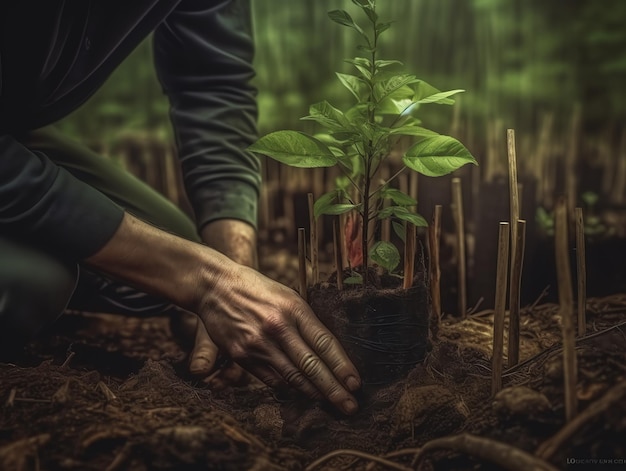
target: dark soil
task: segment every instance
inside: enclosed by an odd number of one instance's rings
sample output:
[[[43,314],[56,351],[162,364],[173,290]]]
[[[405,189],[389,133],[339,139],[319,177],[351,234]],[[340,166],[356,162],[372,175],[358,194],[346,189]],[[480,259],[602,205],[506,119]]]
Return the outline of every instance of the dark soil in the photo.
[[[256,382],[215,392],[187,377],[184,354],[171,338],[166,318],[140,320],[101,314],[72,313],[65,316],[14,364],[0,364],[0,470],[230,470],[369,469],[540,469],[546,462],[557,469],[596,469],[598,464],[612,464],[614,470],[625,466],[626,452],[626,293],[589,301],[587,335],[577,341],[579,417],[566,427],[564,416],[563,372],[558,305],[544,304],[525,309],[522,316],[520,364],[504,372],[502,392],[492,398],[490,384],[492,315],[487,310],[460,321],[445,318],[425,360],[396,382],[362,400],[360,412],[351,418],[340,416],[326,404],[313,402],[294,394],[280,397]],[[294,279],[292,258],[280,253],[265,261],[264,269],[275,276],[279,272],[288,285]],[[513,447],[500,454],[497,444],[472,442],[473,437],[493,440]],[[429,441],[426,449],[437,448],[416,459],[417,452]],[[491,461],[503,458],[498,466]]]

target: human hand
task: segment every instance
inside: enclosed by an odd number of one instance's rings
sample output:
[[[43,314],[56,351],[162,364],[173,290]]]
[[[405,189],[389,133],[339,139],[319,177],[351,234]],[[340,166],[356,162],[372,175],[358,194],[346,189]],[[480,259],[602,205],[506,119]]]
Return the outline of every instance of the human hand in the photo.
[[[247,267],[235,265],[233,269],[222,274],[204,294],[196,311],[219,348],[226,353],[237,363],[271,387],[279,387],[287,384],[316,399],[324,397],[345,413],[350,414],[356,412],[357,404],[351,393],[360,387],[360,379],[356,369],[337,340],[318,319],[307,304],[292,290]]]
[[[317,318],[308,305],[292,290],[268,278],[251,268],[235,263],[227,257],[213,249],[178,237],[147,224],[127,213],[113,236],[104,246],[84,260],[87,265],[145,291],[165,298],[184,309],[198,314],[216,345],[236,362],[270,386],[289,385],[315,398],[325,397],[347,414],[354,413],[358,407],[352,393],[361,386],[358,372],[339,343]]]
[[[188,314],[172,321],[178,325],[175,329],[193,341],[193,346],[189,355],[189,370],[191,374],[202,379],[214,389],[220,389],[229,384],[242,384],[250,381],[250,376],[235,363],[229,362],[222,367],[217,366],[219,349],[208,333],[204,325],[195,315]],[[224,254],[237,263],[253,268],[258,269],[258,263],[256,233],[255,229],[249,224],[240,220],[222,219],[210,223],[204,226],[201,232],[202,240],[209,246]]]

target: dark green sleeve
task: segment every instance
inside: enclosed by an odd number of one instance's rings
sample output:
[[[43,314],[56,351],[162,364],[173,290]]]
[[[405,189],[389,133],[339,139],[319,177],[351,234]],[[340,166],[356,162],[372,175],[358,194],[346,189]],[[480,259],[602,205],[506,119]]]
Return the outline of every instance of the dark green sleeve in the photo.
[[[123,210],[98,191],[82,182],[47,158],[45,154],[27,149],[10,135],[0,135],[0,234],[24,241],[29,241],[69,260],[81,260],[96,252],[113,236],[123,217]]]
[[[159,78],[170,101],[170,114],[175,133],[187,193],[195,212],[198,228],[216,219],[232,218],[245,221],[256,226],[257,205],[260,183],[260,166],[258,158],[245,150],[257,138],[256,121],[257,116],[256,91],[250,82],[254,75],[252,64],[254,52],[249,1],[233,1],[209,2],[202,0],[183,0],[176,9],[156,31],[154,37],[155,61]]]

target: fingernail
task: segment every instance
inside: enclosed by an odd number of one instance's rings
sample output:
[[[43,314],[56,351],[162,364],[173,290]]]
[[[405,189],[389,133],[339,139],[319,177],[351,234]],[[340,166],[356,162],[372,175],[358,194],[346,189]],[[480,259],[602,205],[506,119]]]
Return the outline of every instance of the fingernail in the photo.
[[[359,389],[361,385],[359,380],[355,377],[353,376],[349,376],[346,380],[346,384],[349,390],[353,392]]]
[[[343,407],[344,411],[348,414],[352,414],[356,412],[358,408],[356,403],[351,399],[348,399],[343,402]]]

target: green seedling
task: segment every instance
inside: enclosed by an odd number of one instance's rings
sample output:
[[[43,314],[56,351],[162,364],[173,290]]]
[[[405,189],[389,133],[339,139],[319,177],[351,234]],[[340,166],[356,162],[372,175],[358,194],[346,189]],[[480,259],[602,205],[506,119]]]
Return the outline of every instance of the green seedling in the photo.
[[[364,267],[362,284],[367,285],[368,266],[370,261],[392,272],[400,262],[399,251],[394,244],[384,241],[375,242],[369,249],[371,222],[390,218],[396,232],[403,234],[402,225],[428,226],[426,220],[412,209],[418,204],[415,199],[390,185],[395,178],[407,169],[427,176],[436,177],[451,173],[467,163],[478,164],[462,143],[452,137],[439,134],[422,126],[417,116],[423,105],[430,104],[451,105],[455,102],[451,97],[465,90],[441,91],[415,76],[398,70],[403,65],[399,61],[378,59],[379,37],[391,26],[391,22],[381,22],[377,13],[375,0],[351,0],[365,15],[364,26],[357,24],[348,12],[343,10],[330,11],[328,15],[331,20],[354,30],[363,42],[357,49],[367,56],[345,60],[355,68],[353,74],[336,73],[339,82],[354,96],[355,104],[343,112],[326,101],[311,105],[308,116],[301,119],[315,121],[324,131],[315,135],[292,130],[284,130],[271,133],[258,140],[249,149],[291,166],[309,168],[339,166],[344,176],[337,179],[335,189],[321,196],[314,204],[315,217],[355,212],[359,215],[361,227],[361,248]],[[413,142],[401,156],[403,166],[397,173],[386,180],[376,178],[377,172],[402,137],[410,138]]]

